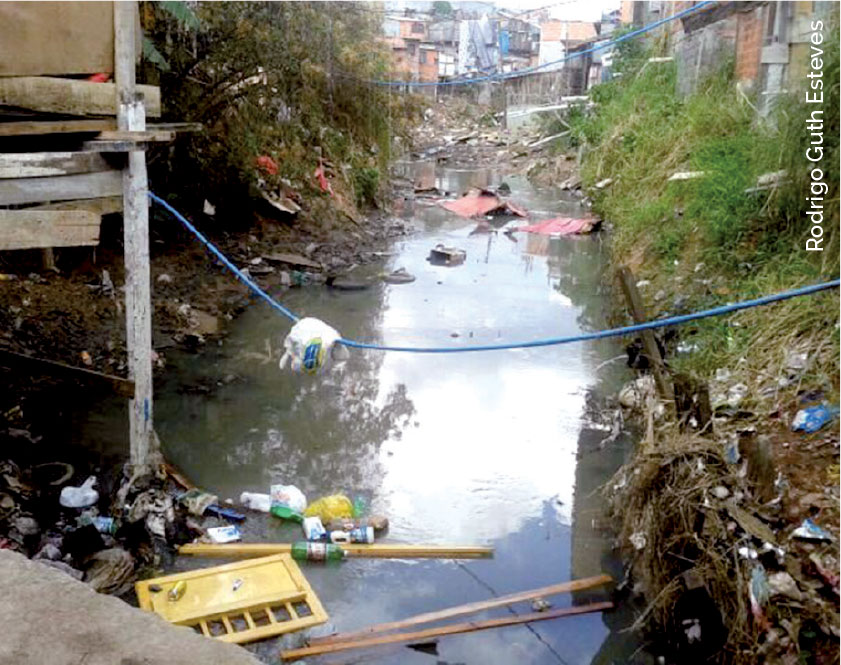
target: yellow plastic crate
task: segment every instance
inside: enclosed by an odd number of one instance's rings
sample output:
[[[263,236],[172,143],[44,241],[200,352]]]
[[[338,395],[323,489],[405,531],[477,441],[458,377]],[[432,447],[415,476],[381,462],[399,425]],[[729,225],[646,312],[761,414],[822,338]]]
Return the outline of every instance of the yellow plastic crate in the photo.
[[[288,554],[280,554],[200,570],[140,581],[135,584],[140,607],[145,610],[155,612],[171,623],[191,627],[197,632],[209,637],[227,642],[244,643],[299,630],[326,622],[328,615],[297,565]],[[180,581],[187,583],[183,595],[176,601],[169,600],[169,591]],[[161,588],[156,593],[149,589],[153,585]]]

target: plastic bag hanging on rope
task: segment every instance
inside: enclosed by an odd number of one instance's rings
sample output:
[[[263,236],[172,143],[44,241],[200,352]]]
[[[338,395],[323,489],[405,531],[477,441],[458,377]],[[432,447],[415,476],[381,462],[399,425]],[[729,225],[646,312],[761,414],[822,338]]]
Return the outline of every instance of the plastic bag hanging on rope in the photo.
[[[328,364],[328,358],[338,363],[346,359],[349,354],[345,347],[336,343],[341,337],[340,333],[319,319],[307,317],[300,320],[294,324],[284,340],[285,351],[280,360],[279,367],[284,370],[288,363],[293,371],[310,374],[316,374]]]

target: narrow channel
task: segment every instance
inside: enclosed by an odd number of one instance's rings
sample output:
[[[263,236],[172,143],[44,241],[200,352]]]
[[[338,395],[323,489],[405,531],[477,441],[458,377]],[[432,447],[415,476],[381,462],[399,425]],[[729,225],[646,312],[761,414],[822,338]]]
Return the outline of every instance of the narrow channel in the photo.
[[[305,573],[332,618],[327,629],[351,630],[457,604],[607,572],[621,578],[621,566],[611,553],[611,534],[604,531],[598,490],[627,456],[630,437],[600,446],[610,430],[595,406],[629,377],[623,362],[608,362],[622,353],[621,343],[612,340],[512,351],[439,355],[354,351],[344,366],[312,377],[279,370],[277,361],[289,323],[256,300],[232,326],[222,345],[201,354],[169,353],[165,382],[157,391],[156,422],[166,456],[200,487],[236,501],[242,491],[266,492],[272,483],[296,484],[311,499],[337,492],[363,497],[371,512],[390,518],[389,541],[433,544],[492,544],[494,559],[464,562],[354,559],[337,566],[306,565]],[[372,275],[402,267],[417,278],[411,284],[389,285],[375,279],[367,290],[343,291],[317,286],[295,288],[275,294],[297,313],[322,318],[351,338],[388,344],[456,346],[570,335],[606,327],[609,302],[604,276],[606,253],[601,235],[558,238],[521,233],[477,232],[477,225],[419,197],[404,208],[403,216],[416,230],[385,251],[382,264],[366,268]],[[596,614],[447,638],[438,644],[439,663],[587,663],[624,661],[635,646],[630,638],[610,630],[607,616]],[[508,177],[492,169],[437,169],[430,163],[402,164],[404,170],[433,172],[437,189],[455,194],[474,186],[510,185],[512,200],[528,208],[530,221],[583,213],[579,203],[555,188],[536,188],[521,176]],[[286,542],[300,539],[300,529],[270,517],[251,515],[243,529],[245,542]],[[439,243],[464,249],[468,259],[457,267],[436,266],[426,261],[430,249]],[[428,663],[431,656],[402,647],[366,654],[382,663]],[[249,646],[268,661],[277,655],[277,642]],[[555,608],[594,598],[552,597]],[[220,385],[208,394],[184,388],[219,381]],[[174,563],[176,569],[208,564],[181,558]],[[505,608],[488,616],[505,616]]]

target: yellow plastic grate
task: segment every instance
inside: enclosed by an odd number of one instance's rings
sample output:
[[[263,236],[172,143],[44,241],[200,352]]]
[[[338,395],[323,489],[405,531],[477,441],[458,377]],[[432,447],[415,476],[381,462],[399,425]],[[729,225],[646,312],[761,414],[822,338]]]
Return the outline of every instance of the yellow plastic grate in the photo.
[[[172,623],[189,627],[207,637],[235,643],[245,643],[303,629],[326,622],[328,615],[297,565],[287,553],[142,581],[135,584],[140,607],[158,614]],[[180,580],[186,583],[183,595],[176,601],[168,599],[169,592]],[[149,587],[161,589],[155,592]]]

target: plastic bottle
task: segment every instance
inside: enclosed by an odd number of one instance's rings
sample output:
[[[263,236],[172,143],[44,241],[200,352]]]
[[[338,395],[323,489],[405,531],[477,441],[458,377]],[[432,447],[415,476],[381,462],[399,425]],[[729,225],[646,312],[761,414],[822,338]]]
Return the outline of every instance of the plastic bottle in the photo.
[[[347,531],[340,530],[330,532],[330,541],[337,544],[356,543],[369,544],[374,542],[374,531],[373,527],[367,526],[368,527],[354,529]]]
[[[81,487],[67,486],[61,490],[59,501],[62,506],[69,508],[83,508],[88,507],[96,503],[99,498],[99,493],[92,487],[97,481],[95,476],[91,476],[85,481]]]
[[[320,543],[300,541],[292,544],[291,553],[292,558],[297,560],[320,561],[341,561],[345,556],[345,551],[337,545],[330,543]]]
[[[353,502],[353,517],[358,518],[362,517],[367,511],[367,504],[365,498],[361,496],[356,496]]]
[[[347,531],[358,528],[373,527],[376,533],[388,528],[389,523],[387,518],[383,516],[371,516],[364,518],[338,518],[330,521],[326,527],[328,531],[334,531],[338,530]]]
[[[253,510],[267,513],[270,512],[271,506],[271,498],[269,494],[242,492],[240,496],[240,503],[247,508]]]

